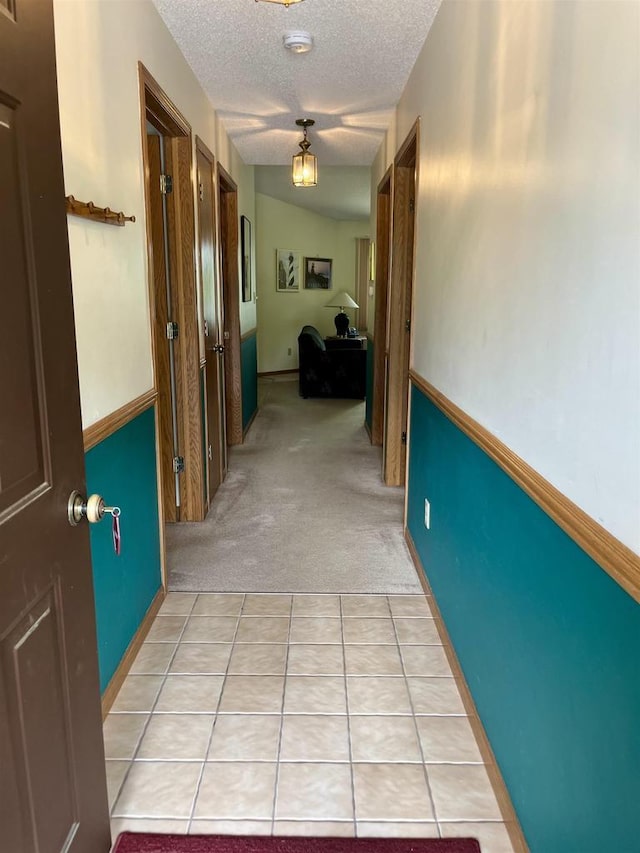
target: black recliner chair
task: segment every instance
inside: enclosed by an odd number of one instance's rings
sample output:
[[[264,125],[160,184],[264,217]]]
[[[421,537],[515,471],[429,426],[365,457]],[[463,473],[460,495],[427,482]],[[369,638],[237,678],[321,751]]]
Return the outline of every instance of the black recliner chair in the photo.
[[[326,397],[364,399],[366,391],[366,350],[353,347],[352,343],[346,338],[343,347],[341,341],[332,343],[331,349],[327,349],[324,341],[316,328],[305,324],[298,338],[299,360],[299,392],[301,397]]]

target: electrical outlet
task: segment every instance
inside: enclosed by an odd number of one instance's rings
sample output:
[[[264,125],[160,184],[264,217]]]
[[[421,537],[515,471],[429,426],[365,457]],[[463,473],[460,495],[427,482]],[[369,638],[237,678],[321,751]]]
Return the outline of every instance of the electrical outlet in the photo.
[[[292,354],[292,349],[290,346],[288,349],[288,356],[291,356]]]
[[[426,529],[430,529],[430,502],[425,498],[424,521]]]

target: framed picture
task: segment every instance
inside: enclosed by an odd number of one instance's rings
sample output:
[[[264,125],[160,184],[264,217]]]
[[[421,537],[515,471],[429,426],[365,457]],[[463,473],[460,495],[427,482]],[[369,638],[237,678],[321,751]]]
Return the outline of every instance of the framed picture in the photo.
[[[301,257],[300,252],[288,249],[277,249],[277,277],[276,288],[278,292],[298,292],[300,289],[300,269]]]
[[[242,282],[242,302],[250,302],[252,298],[252,263],[251,221],[246,217],[241,215],[241,250],[242,266],[241,270]]]
[[[314,258],[307,257],[305,260],[305,289],[317,289],[330,290],[332,287],[332,259]]]

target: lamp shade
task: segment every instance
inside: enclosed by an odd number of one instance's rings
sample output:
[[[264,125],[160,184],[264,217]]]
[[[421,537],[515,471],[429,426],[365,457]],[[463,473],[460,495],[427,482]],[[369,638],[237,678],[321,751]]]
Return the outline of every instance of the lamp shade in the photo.
[[[302,151],[293,155],[292,160],[292,181],[295,187],[309,187],[317,185],[317,157],[309,151]]]
[[[261,2],[269,2],[281,5],[287,7],[303,1],[304,0],[261,0]]]
[[[359,308],[359,305],[354,300],[346,291],[342,291],[331,297],[330,301],[325,304],[325,307],[339,307],[340,309],[349,308]]]

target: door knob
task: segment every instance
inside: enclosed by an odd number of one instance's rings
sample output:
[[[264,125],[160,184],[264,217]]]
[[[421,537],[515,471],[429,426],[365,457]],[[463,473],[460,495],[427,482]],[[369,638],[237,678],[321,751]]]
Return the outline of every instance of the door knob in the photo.
[[[220,354],[224,353],[224,345],[218,344],[216,344],[213,348],[214,352]]]
[[[114,518],[118,518],[121,513],[120,508],[116,506],[106,506],[102,497],[96,494],[91,495],[86,501],[78,491],[73,491],[69,497],[68,506],[68,517],[69,523],[73,526],[78,525],[85,516],[90,523],[96,523],[102,520],[105,514],[110,514]]]

